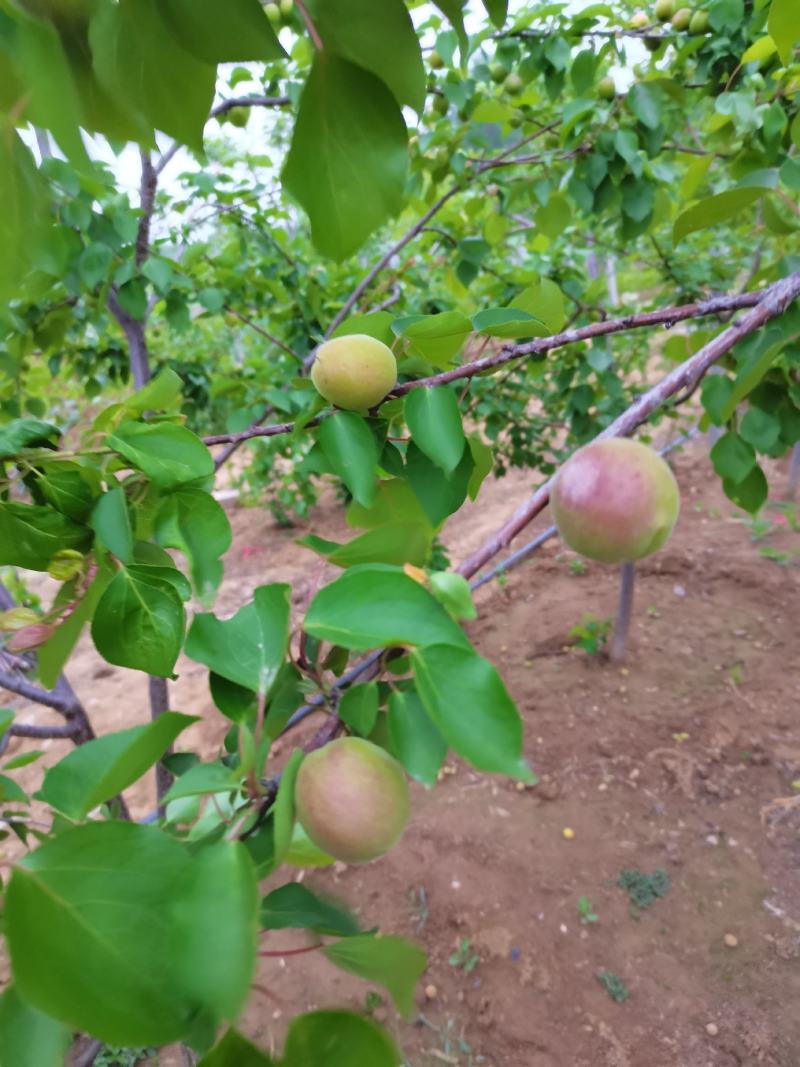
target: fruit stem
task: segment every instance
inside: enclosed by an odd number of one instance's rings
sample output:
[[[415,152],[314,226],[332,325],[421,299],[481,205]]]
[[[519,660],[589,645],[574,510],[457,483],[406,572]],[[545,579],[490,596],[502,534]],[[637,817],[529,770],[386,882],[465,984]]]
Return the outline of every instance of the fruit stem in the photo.
[[[323,942],[319,942],[312,945],[282,950],[260,950],[258,956],[276,958],[297,955],[307,953],[324,947]]]
[[[631,562],[626,562],[621,565],[620,576],[621,580],[618,607],[610,648],[609,657],[612,663],[619,663],[624,659],[633,601],[635,582],[635,564]]]

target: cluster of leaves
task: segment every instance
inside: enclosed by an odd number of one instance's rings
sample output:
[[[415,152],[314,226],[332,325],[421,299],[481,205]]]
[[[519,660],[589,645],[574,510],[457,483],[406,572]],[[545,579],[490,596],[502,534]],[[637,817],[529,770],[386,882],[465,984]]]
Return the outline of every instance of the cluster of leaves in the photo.
[[[666,896],[671,888],[671,881],[666,871],[660,867],[648,875],[637,868],[622,870],[617,880],[617,885],[628,893],[631,905],[639,909],[647,909],[657,900]]]

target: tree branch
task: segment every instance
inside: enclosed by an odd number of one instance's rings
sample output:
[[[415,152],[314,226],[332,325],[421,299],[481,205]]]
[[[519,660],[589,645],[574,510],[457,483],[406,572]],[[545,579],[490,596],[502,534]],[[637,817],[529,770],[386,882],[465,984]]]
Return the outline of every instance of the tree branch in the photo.
[[[54,738],[73,738],[82,730],[79,722],[75,721],[61,726],[40,726],[21,723],[12,723],[7,732],[13,736],[41,739]]]
[[[167,682],[165,678],[150,675],[148,679],[149,687],[149,697],[152,721],[157,720],[160,715],[169,710],[169,698]],[[162,762],[163,757],[157,763],[155,768],[156,776],[157,798],[159,814],[164,815],[164,810],[162,801],[173,781],[173,776]],[[172,750],[171,746],[163,755],[168,755]]]
[[[135,248],[135,262],[137,267],[141,266],[149,254],[150,234],[151,221],[154,209],[158,178],[157,173],[153,165],[149,152],[140,149],[141,166],[140,197],[140,206],[141,216],[138,227]]]
[[[398,397],[422,386],[437,386],[472,377],[515,360],[546,353],[555,349],[601,336],[657,325],[671,326],[680,321],[753,307],[762,303],[770,289],[728,296],[716,297],[686,305],[628,316],[621,319],[598,322],[519,345],[506,345],[497,353],[431,376],[403,383],[389,393],[388,397]],[[235,434],[212,435],[204,438],[205,445],[227,444],[261,436],[268,437],[290,432],[294,429],[294,423],[283,423],[260,427],[252,427]],[[306,424],[309,428],[318,424],[331,412],[320,415]]]
[[[229,98],[212,108],[207,119],[216,118],[235,108],[242,107],[282,107],[291,105],[291,99],[287,96],[278,96],[274,97],[253,95]]]
[[[693,386],[713,364],[729,351],[743,338],[756,331],[767,322],[783,313],[800,294],[800,272],[796,272],[759,293],[746,295],[759,297],[757,303],[740,319],[667,375],[655,386],[639,396],[629,408],[603,431],[595,439],[629,435],[672,396]],[[513,539],[548,503],[552,482],[551,478],[516,510],[495,534],[461,564],[457,571],[466,577],[471,577],[487,562],[510,543]]]
[[[225,303],[224,309],[230,313],[294,359],[302,365],[303,359],[289,347],[289,346],[248,317]]]

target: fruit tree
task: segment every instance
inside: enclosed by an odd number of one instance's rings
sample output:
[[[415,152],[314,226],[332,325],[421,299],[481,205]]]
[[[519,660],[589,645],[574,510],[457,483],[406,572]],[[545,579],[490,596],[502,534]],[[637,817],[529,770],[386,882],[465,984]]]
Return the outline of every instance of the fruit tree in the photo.
[[[781,457],[800,443],[800,5],[794,0],[607,2],[280,0],[0,0],[0,442],[1,688],[42,706],[35,723],[0,710],[2,832],[8,841],[2,925],[11,976],[0,999],[0,1067],[55,1067],[73,1045],[88,1064],[103,1044],[191,1047],[205,1067],[398,1064],[394,1039],[370,1018],[331,1007],[294,1017],[277,1060],[236,1029],[254,974],[265,930],[296,930],[297,946],[387,989],[401,1013],[409,1011],[425,953],[293,880],[297,866],[374,860],[393,846],[409,821],[408,777],[431,788],[449,750],[479,770],[531,783],[520,716],[495,666],[476,652],[461,624],[475,615],[470,588],[552,500],[565,541],[589,557],[628,564],[664,544],[679,508],[669,467],[651,448],[695,427],[713,432],[712,463],[734,505],[756,513],[769,493],[762,459]],[[322,483],[335,483],[355,535],[341,544],[311,534],[302,540],[318,580],[307,597],[279,581],[263,584],[232,614],[214,606],[232,533],[217,492],[223,480],[288,524],[309,513]],[[148,676],[148,722],[97,736],[68,661],[86,634],[109,666]],[[447,558],[445,521],[511,466],[528,468],[537,487],[465,560]],[[171,710],[169,683],[188,660],[207,668],[210,699],[227,733],[212,759],[179,742],[202,708]],[[30,790],[41,738],[65,743]],[[130,788],[152,781],[152,804],[132,803]]]

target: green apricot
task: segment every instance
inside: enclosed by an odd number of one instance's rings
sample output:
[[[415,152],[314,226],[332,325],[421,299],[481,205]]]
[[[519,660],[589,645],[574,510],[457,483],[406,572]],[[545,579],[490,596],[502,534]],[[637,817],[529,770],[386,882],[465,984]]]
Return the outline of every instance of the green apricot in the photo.
[[[673,29],[680,32],[686,30],[690,25],[692,18],[692,11],[688,8],[681,8],[676,12],[672,18],[671,23]]]
[[[616,96],[616,86],[614,80],[609,76],[602,79],[598,84],[597,89],[598,95],[601,99],[609,101],[614,99]]]
[[[267,3],[263,9],[266,16],[273,25],[278,25],[281,21],[281,12],[277,3]]]
[[[503,84],[506,91],[513,95],[515,95],[522,91],[524,87],[524,83],[521,77],[517,74],[512,72],[505,79]]]
[[[295,787],[295,803],[298,820],[312,842],[330,856],[349,864],[366,863],[384,854],[398,841],[406,827],[410,813],[409,789],[403,767],[383,749],[364,739],[344,736],[306,756],[300,766]]]
[[[551,493],[550,504],[560,535],[569,547],[590,559],[610,563],[639,560],[660,549],[669,537],[679,514],[680,500],[677,484],[668,464],[653,450],[638,442],[619,437],[594,442],[576,451],[557,473]]]
[[[498,84],[502,83],[505,79],[508,73],[507,68],[501,63],[496,62],[491,64],[490,68],[489,68],[492,81]]]
[[[674,0],[657,0],[655,5],[654,12],[656,19],[661,22],[667,22],[671,20],[675,12]]]
[[[335,338],[325,342],[318,348],[311,372],[311,380],[320,394],[331,403],[343,409],[362,411],[379,403],[397,383],[397,367],[394,355],[384,343],[368,335],[354,334]]]
[[[689,25],[689,33],[693,35],[702,35],[708,32],[709,26],[709,14],[705,11],[697,11],[692,16]]]
[[[239,128],[243,128],[247,125],[250,115],[250,109],[246,107],[234,107],[229,110],[226,115],[226,120],[234,126]]]
[[[440,54],[436,50],[432,50],[428,56],[428,64],[431,69],[442,69],[444,66],[444,61]]]

